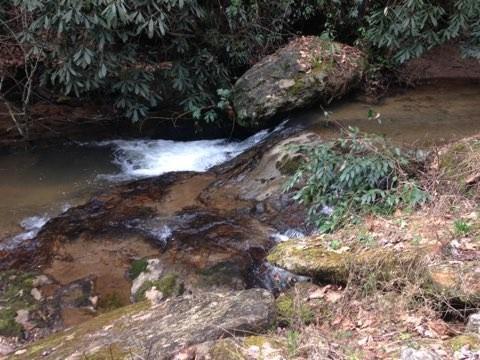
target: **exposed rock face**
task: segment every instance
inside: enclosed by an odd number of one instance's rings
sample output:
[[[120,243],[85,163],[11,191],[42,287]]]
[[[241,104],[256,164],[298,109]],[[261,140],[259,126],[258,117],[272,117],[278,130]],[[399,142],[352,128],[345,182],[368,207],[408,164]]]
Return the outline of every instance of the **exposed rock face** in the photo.
[[[465,304],[480,305],[480,261],[473,261],[457,262],[453,261],[451,262],[445,262],[434,265],[430,267],[430,274],[432,285],[434,290],[448,299],[455,300]]]
[[[31,359],[54,359],[99,358],[112,352],[119,358],[131,356],[142,358],[169,359],[186,348],[223,337],[261,331],[271,325],[275,314],[273,296],[265,290],[254,289],[237,292],[218,293],[205,293],[198,296],[183,296],[150,306],[143,302],[129,306],[89,321],[74,329],[54,335],[33,345],[24,353],[12,358]]]
[[[358,49],[338,43],[325,41],[315,36],[297,38],[281,49],[259,62],[246,72],[236,83],[233,90],[233,103],[238,117],[241,122],[257,124],[278,114],[307,106],[314,103],[326,104],[336,98],[340,98],[360,82],[366,63],[364,56]]]

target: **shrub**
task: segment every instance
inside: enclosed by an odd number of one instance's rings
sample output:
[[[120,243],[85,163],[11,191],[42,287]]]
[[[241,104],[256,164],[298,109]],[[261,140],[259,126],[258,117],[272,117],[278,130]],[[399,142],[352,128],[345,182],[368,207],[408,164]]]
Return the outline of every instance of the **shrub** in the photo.
[[[316,0],[298,2],[294,0],[268,1],[264,0],[250,1],[236,0],[219,2],[191,0],[93,0],[89,1],[73,0],[15,0],[16,5],[30,22],[22,35],[22,40],[34,58],[40,58],[46,67],[42,77],[44,85],[63,91],[65,95],[94,96],[98,92],[112,96],[114,107],[134,121],[144,118],[150,109],[157,107],[160,101],[166,104],[179,104],[188,116],[211,123],[217,119],[217,103],[223,101],[222,96],[217,94],[217,88],[229,89],[234,75],[241,72],[263,55],[272,51],[285,36],[289,21],[309,16],[309,4],[314,4]]]
[[[286,192],[295,188],[294,199],[307,206],[309,219],[322,233],[334,230],[353,217],[365,212],[377,211],[390,212],[399,206],[406,206],[413,207],[426,201],[427,195],[409,175],[409,171],[414,162],[407,154],[389,144],[382,138],[371,135],[361,134],[357,128],[350,128],[337,139],[313,146],[309,145],[297,147],[296,151],[303,155],[304,160],[297,171],[290,179],[286,185]]]

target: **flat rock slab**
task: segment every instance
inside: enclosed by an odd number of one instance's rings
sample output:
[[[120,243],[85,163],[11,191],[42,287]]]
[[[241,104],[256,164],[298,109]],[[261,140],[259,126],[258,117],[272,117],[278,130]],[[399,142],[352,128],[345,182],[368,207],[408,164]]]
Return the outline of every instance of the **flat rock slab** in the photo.
[[[160,304],[151,306],[144,302],[122,308],[98,317],[69,330],[56,334],[34,344],[28,348],[16,352],[12,359],[73,359],[102,358],[103,354],[109,358],[113,354],[115,359],[138,358],[168,359],[190,346],[225,337],[259,332],[269,327],[274,320],[275,313],[273,296],[267,291],[260,289],[252,289],[234,292],[205,293],[197,296],[187,295],[168,300]]]

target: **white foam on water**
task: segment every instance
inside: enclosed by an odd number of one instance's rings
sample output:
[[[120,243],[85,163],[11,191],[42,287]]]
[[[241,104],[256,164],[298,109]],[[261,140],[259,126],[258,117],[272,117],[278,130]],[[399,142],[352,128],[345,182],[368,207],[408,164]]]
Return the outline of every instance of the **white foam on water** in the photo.
[[[13,239],[13,241],[23,241],[33,239],[38,233],[41,229],[48,221],[50,217],[46,215],[40,216],[34,216],[23,219],[20,223],[20,225],[25,231],[21,233],[16,235]]]
[[[186,142],[166,140],[122,140],[104,141],[93,144],[95,146],[114,146],[114,163],[120,167],[120,173],[112,175],[100,175],[101,178],[109,180],[126,180],[157,176],[168,172],[181,171],[191,171],[202,172],[231,159],[257,144],[266,138],[272,133],[267,130],[263,130],[240,142],[230,142],[224,139],[191,141]],[[285,123],[281,123],[273,132],[278,131],[283,128]]]

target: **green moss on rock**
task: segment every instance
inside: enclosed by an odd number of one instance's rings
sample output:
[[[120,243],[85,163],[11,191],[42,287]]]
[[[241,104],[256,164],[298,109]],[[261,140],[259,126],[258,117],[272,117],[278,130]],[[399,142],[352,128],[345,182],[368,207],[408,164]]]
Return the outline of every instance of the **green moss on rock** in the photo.
[[[33,281],[35,274],[27,272],[19,272],[15,270],[10,270],[8,271],[0,272],[0,336],[20,336],[23,330],[21,325],[16,322],[17,311],[22,310],[34,311],[41,305],[32,297],[31,293]]]
[[[480,337],[476,335],[471,334],[467,335],[460,335],[452,338],[447,341],[449,345],[453,351],[457,351],[461,349],[466,346],[471,350],[476,350],[480,349]]]
[[[267,257],[268,262],[297,274],[310,276],[320,281],[335,283],[346,283],[350,276],[354,273],[360,276],[367,275],[375,272],[377,280],[389,280],[396,276],[402,276],[406,274],[405,270],[420,265],[421,260],[428,250],[416,248],[411,250],[404,250],[400,252],[383,248],[372,248],[350,252],[337,252],[326,247],[321,238],[309,238],[301,241],[295,240],[285,241],[275,246]]]
[[[135,260],[131,263],[130,268],[128,273],[131,280],[133,280],[137,278],[142,272],[146,271],[146,270],[148,266],[148,261],[145,259],[137,259],[139,260]]]
[[[240,348],[233,340],[229,339],[224,339],[226,340],[221,340],[216,342],[209,351],[209,357],[213,360],[246,360],[246,357],[242,353]]]
[[[277,320],[280,325],[287,326],[291,326],[292,324],[300,322],[301,324],[305,325],[312,322],[314,318],[314,314],[311,308],[307,304],[300,300],[296,304],[293,295],[289,294],[281,294],[276,300]]]
[[[183,292],[183,285],[178,281],[178,277],[175,273],[170,273],[157,280],[149,281],[144,282],[135,295],[135,301],[141,301],[145,299],[145,294],[149,289],[155,288],[162,293],[165,298],[173,296],[181,295]]]

